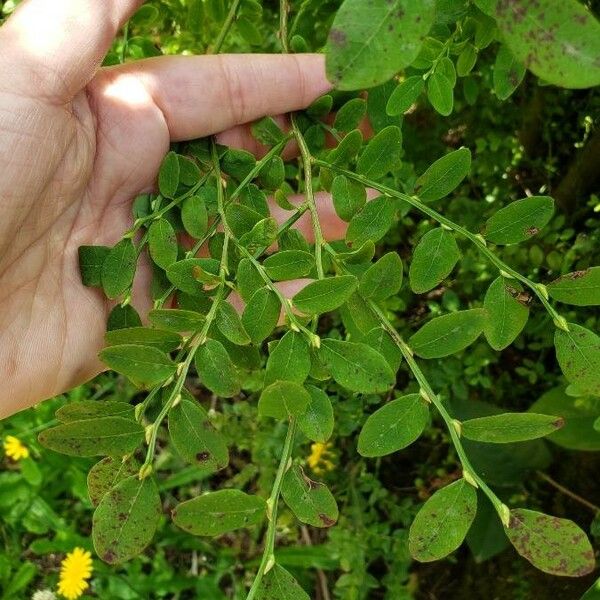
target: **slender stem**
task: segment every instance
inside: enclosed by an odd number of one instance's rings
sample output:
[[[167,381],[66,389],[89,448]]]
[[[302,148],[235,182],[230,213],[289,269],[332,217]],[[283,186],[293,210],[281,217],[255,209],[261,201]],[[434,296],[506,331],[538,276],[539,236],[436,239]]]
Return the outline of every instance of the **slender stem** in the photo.
[[[259,589],[262,580],[265,574],[272,568],[275,563],[274,553],[278,507],[279,496],[280,496],[283,478],[291,463],[291,456],[296,429],[296,418],[291,418],[289,422],[287,433],[274,483],[267,504],[268,525],[265,540],[265,545],[261,562],[258,571],[248,594],[246,600],[254,600]]]
[[[364,177],[325,161],[318,159],[313,159],[313,164],[330,169],[387,195],[404,201],[436,221],[466,238],[493,264],[498,268],[502,275],[516,279],[533,291],[552,318],[557,327],[569,330],[565,320],[548,301],[547,292],[544,286],[531,280],[508,265],[488,248],[483,236],[475,234],[436,211],[424,203],[415,196],[411,196],[379,183],[370,180]]]
[[[129,21],[127,21],[123,28],[123,40],[119,60],[122,65],[126,59],[126,54],[128,49],[129,37]]]
[[[596,505],[575,493],[570,490],[557,482],[552,478],[548,475],[538,470],[536,473],[539,477],[551,485],[556,489],[562,493],[590,509],[595,514],[600,513],[600,507]]]
[[[208,52],[208,54],[218,54],[221,50],[224,42],[230,30],[233,23],[236,18],[240,3],[240,0],[233,0],[233,2],[228,13],[225,21],[219,33],[214,45],[213,49]]]

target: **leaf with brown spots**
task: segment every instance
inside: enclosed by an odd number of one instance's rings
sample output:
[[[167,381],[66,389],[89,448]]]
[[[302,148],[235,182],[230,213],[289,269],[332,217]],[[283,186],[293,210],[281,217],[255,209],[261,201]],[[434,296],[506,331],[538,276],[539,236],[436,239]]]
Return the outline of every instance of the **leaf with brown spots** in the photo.
[[[310,598],[300,585],[288,571],[279,565],[275,564],[264,576],[258,589],[256,600],[310,600]]]
[[[600,267],[596,266],[588,269],[573,272],[563,275],[547,285],[548,293],[553,299],[563,303],[579,306],[596,306],[600,305]]]
[[[106,493],[115,487],[120,481],[137,474],[141,465],[135,458],[131,457],[124,461],[110,457],[106,457],[94,465],[90,470],[87,477],[88,493],[91,501],[94,506],[98,505]]]
[[[517,552],[539,569],[547,573],[555,575],[576,577],[583,576],[591,572],[595,567],[594,551],[586,535],[576,524],[569,520],[550,516],[534,511],[523,509],[511,510],[510,525],[504,530]]]

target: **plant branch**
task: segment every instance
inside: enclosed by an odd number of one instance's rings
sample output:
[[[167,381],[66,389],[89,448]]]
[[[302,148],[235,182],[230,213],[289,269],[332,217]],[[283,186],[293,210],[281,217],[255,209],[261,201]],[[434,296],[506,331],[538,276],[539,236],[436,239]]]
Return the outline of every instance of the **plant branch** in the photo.
[[[218,54],[221,50],[225,40],[237,15],[238,9],[239,11],[240,0],[234,0],[227,15],[224,23],[218,35],[213,48],[207,54]]]

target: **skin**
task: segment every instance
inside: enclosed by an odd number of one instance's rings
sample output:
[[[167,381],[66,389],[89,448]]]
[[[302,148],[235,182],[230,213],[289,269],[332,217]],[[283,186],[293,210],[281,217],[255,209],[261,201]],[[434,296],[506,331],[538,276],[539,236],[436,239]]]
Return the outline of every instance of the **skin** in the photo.
[[[171,143],[219,133],[219,142],[259,151],[245,124],[266,115],[276,115],[303,108],[331,88],[324,73],[324,58],[319,55],[235,55],[184,57],[161,57],[110,68],[100,68],[101,61],[123,22],[142,4],[142,0],[25,0],[0,30],[0,248],[0,379],[3,383],[0,401],[1,418],[85,382],[103,369],[96,355],[102,347],[107,315],[112,305],[96,290],[82,286],[76,257],[79,245],[114,245],[131,223],[131,199],[141,192],[153,189],[160,164]],[[134,305],[142,312],[149,308],[147,267],[142,267],[134,287]],[[328,199],[320,196],[326,236],[339,237],[344,226],[333,216]]]

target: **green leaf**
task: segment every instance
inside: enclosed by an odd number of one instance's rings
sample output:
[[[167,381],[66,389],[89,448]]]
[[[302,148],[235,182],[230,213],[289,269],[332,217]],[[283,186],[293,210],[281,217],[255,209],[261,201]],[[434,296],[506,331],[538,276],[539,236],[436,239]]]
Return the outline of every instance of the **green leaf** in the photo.
[[[467,148],[461,148],[458,150],[451,152],[433,163],[417,180],[415,184],[415,192],[424,202],[438,200],[448,195],[455,190],[470,172],[471,164],[471,151]]]
[[[524,65],[521,62],[517,61],[506,45],[501,45],[497,55],[493,70],[493,79],[494,91],[500,100],[505,100],[509,98],[521,83],[525,75],[526,70]]]
[[[394,202],[391,198],[385,196],[381,196],[366,203],[364,207],[352,218],[346,233],[346,242],[353,247],[359,247],[369,240],[375,243],[385,236],[392,225],[396,210]]]
[[[310,396],[310,400],[305,412],[298,419],[298,427],[311,441],[316,442],[324,443],[331,437],[334,426],[334,416],[331,402],[327,394],[319,388],[312,385],[307,385],[305,389],[307,390]]]
[[[276,220],[270,217],[261,220],[253,227],[251,231],[243,235],[240,239],[240,244],[245,247],[251,252],[254,252],[259,249],[268,247],[276,241],[278,233],[278,225]]]
[[[264,117],[264,118],[252,124],[251,129],[253,137],[260,143],[266,146],[274,146],[284,139],[285,135],[277,123],[270,117]]]
[[[182,398],[180,402],[171,408],[168,414],[168,425],[170,437],[174,447],[183,459],[189,463],[202,467],[203,472],[212,473],[227,467],[229,463],[229,455],[226,441],[223,435],[214,429],[205,410],[196,402],[187,398]]]
[[[582,393],[600,396],[600,337],[591,331],[576,324],[568,323],[569,331],[556,330],[554,340],[558,362],[567,380],[575,384]]]
[[[569,520],[549,516],[539,512],[525,509],[510,510],[510,518],[509,527],[504,530],[517,552],[539,569],[546,573],[562,576],[581,577],[593,571],[595,567],[594,551],[586,535],[576,524]]]
[[[264,389],[259,399],[258,408],[259,415],[271,417],[279,420],[283,420],[289,417],[297,417],[303,414],[306,410],[311,400],[310,395],[303,386],[297,383],[289,381],[276,381]]]
[[[291,381],[302,384],[307,377],[310,371],[311,362],[308,343],[303,334],[295,331],[288,331],[277,344],[271,353],[267,361],[265,377],[265,384],[268,385],[277,380],[282,380]]]
[[[472,70],[476,63],[478,55],[477,50],[473,44],[468,44],[459,55],[456,66],[457,73],[459,77],[466,77]]]
[[[562,447],[574,450],[587,451],[600,451],[600,432],[594,428],[595,420],[600,417],[600,398],[577,398],[566,394],[564,387],[556,387],[543,394],[530,408],[530,412],[548,415],[557,415],[564,420],[565,424],[562,428],[548,436],[548,440]]]
[[[600,64],[597,59],[600,54],[600,23],[583,5],[576,1],[560,2],[553,0],[540,0],[522,7],[520,3],[507,3],[501,0],[492,0],[484,3],[489,6],[490,13],[496,20],[504,41],[518,60],[536,75],[549,83],[565,88],[586,88],[600,85]]]
[[[78,421],[82,420],[100,418],[98,417],[116,416],[130,419],[134,419],[134,407],[126,402],[105,400],[107,401],[84,400],[67,404],[59,408],[55,415],[58,420],[62,422]]]
[[[485,324],[486,312],[482,309],[471,309],[456,312],[434,318],[423,326],[410,338],[409,343],[415,354],[425,359],[439,358],[447,356],[463,350],[474,342],[482,332]]]
[[[297,279],[308,275],[315,265],[315,259],[311,254],[302,250],[284,250],[276,253],[266,258],[263,265],[270,278],[275,281],[281,281]]]
[[[220,397],[226,398],[236,396],[240,391],[240,385],[238,373],[223,345],[218,341],[209,339],[202,345],[197,350],[194,358],[196,367],[202,383],[206,387]]]
[[[99,353],[100,359],[112,369],[117,372],[126,376],[139,386],[150,387],[165,381],[175,373],[177,366],[165,353],[155,347],[129,344],[107,347]]]
[[[137,254],[135,248],[131,239],[123,239],[111,248],[103,263],[101,276],[102,286],[106,295],[111,299],[117,297],[128,289],[132,284],[136,270],[137,260]]]
[[[264,287],[265,283],[264,281],[250,259],[245,258],[240,261],[238,266],[236,276],[237,286],[237,290],[244,301],[249,302],[255,292]]]
[[[363,144],[363,136],[361,130],[355,129],[344,137],[335,149],[330,152],[328,159],[332,164],[341,165],[347,164],[349,162],[357,155]]]
[[[487,290],[484,301],[484,308],[487,313],[484,328],[484,333],[488,342],[493,349],[499,351],[507,347],[513,342],[523,329],[529,317],[529,311],[526,301],[520,301],[522,288],[515,283],[518,287],[514,287],[502,277],[498,277]],[[530,298],[524,294],[523,297]]]
[[[218,262],[213,259],[205,258],[188,258],[174,263],[167,268],[166,273],[169,280],[177,289],[191,295],[197,295],[203,292],[203,283],[211,284],[218,280],[217,274],[218,270]]]
[[[461,423],[461,432],[464,437],[476,441],[494,443],[510,443],[531,440],[551,434],[561,428],[564,424],[564,419],[555,416],[531,413],[505,413],[496,415],[468,420]]]
[[[142,327],[133,327],[131,328],[124,328],[110,331],[105,334],[105,339],[108,346],[123,345],[139,345],[153,347],[167,353],[175,350],[181,345],[182,341],[181,336],[174,332],[164,330]]]
[[[78,250],[79,264],[81,279],[84,286],[91,287],[102,287],[102,272],[103,264],[111,249],[105,246],[80,246]]]
[[[326,49],[328,79],[338,88],[344,90],[352,90],[372,87],[388,80],[399,71],[412,63],[418,54],[424,37],[428,32],[434,20],[435,9],[433,0],[376,0],[366,3],[362,0],[345,0],[337,13],[330,31]]]
[[[322,339],[319,355],[330,371],[336,382],[352,391],[363,393],[374,393],[385,392],[395,384],[395,375],[383,356],[370,347],[363,343],[355,343],[332,339]]]
[[[569,273],[560,277],[547,285],[549,295],[555,300],[565,303],[580,306],[596,306],[600,305],[600,267],[592,267],[587,269]]]
[[[124,479],[137,475],[141,465],[135,458],[131,457],[124,461],[110,457],[105,457],[91,468],[87,477],[87,483],[89,496],[93,505],[97,506],[105,495]]]
[[[264,576],[261,582],[256,596],[256,600],[311,600],[308,595],[300,585],[288,571],[276,563]]]
[[[190,332],[199,330],[205,322],[205,317],[201,314],[195,311],[180,309],[154,309],[150,311],[148,316],[153,325],[165,329],[177,332]]]
[[[343,132],[349,132],[359,126],[366,113],[367,107],[366,99],[358,98],[353,98],[344,104],[337,112],[333,125],[336,130]]]
[[[281,304],[276,294],[265,287],[256,291],[248,303],[242,316],[242,322],[253,343],[258,345],[265,340],[274,330],[278,322],[281,310]]]
[[[302,522],[319,528],[330,527],[336,523],[339,515],[338,507],[335,499],[325,484],[313,481],[307,477],[299,466],[294,466],[287,471],[284,477],[281,491],[284,500],[297,518]]]
[[[421,562],[429,562],[441,559],[457,549],[463,541],[475,517],[477,508],[477,496],[475,488],[468,483],[463,478],[451,484],[438,490],[427,500],[418,513],[409,530],[409,549],[412,557]]]
[[[366,457],[378,457],[391,454],[410,445],[421,435],[429,420],[429,411],[427,403],[419,394],[410,394],[387,403],[369,416],[360,433],[358,440],[358,453]]]
[[[409,280],[411,288],[415,293],[424,293],[434,288],[444,280],[453,270],[461,255],[454,234],[439,227],[428,232],[423,236],[415,248],[412,261],[409,268]]]
[[[171,150],[165,157],[160,168],[158,180],[160,193],[167,198],[175,198],[176,193],[179,185],[180,173],[180,165],[177,154]]]
[[[364,265],[368,263],[373,259],[375,252],[375,245],[371,240],[367,240],[360,246],[347,252],[338,252],[336,258],[342,263],[349,265]]]
[[[431,76],[427,82],[427,97],[430,103],[437,112],[444,116],[448,116],[452,113],[454,105],[454,95],[452,82],[441,72],[436,70]]]
[[[232,148],[228,148],[221,159],[221,165],[222,171],[226,173],[235,179],[241,181],[247,177],[256,165],[256,159],[252,153],[242,149]]]
[[[136,422],[127,418],[110,416],[64,423],[52,428],[47,429],[39,434],[39,442],[46,448],[71,456],[90,456],[107,455],[115,457],[120,457],[133,451],[140,445],[143,439],[143,428]]]
[[[451,87],[455,87],[457,79],[456,69],[452,60],[447,56],[443,56],[439,61],[436,66],[436,72],[443,74],[450,83]]]
[[[402,134],[399,127],[392,125],[385,128],[372,138],[369,142],[366,148],[360,156],[357,163],[357,173],[371,179],[378,179],[400,166],[402,151]]]
[[[346,302],[349,297],[356,289],[358,285],[358,280],[353,275],[344,275],[313,281],[306,286],[292,298],[292,302],[297,309],[306,314],[320,314],[332,311],[339,307]]]
[[[122,328],[134,327],[142,325],[141,318],[135,309],[129,304],[125,306],[117,305],[110,312],[107,322],[107,330],[111,331]]]
[[[359,290],[363,297],[378,301],[383,300],[398,293],[401,287],[403,278],[403,267],[401,257],[395,252],[389,252],[383,256],[365,272],[360,281]]]
[[[227,302],[222,302],[219,307],[215,319],[215,323],[221,333],[230,341],[234,344],[242,346],[249,344],[251,340],[242,323],[240,316],[234,307]]]
[[[177,260],[178,248],[176,235],[172,225],[167,219],[162,218],[153,222],[148,231],[148,241],[150,254],[154,262],[164,270]]]
[[[367,195],[364,185],[349,179],[343,175],[339,175],[334,178],[331,188],[331,193],[334,207],[337,215],[344,221],[349,222],[359,210],[361,210],[365,204]]]
[[[416,75],[407,78],[399,84],[389,98],[386,108],[387,114],[391,116],[398,116],[404,114],[412,106],[423,91],[425,87],[425,82],[422,76]]]
[[[527,240],[538,233],[551,219],[554,213],[554,202],[552,198],[545,196],[534,196],[513,202],[498,211],[488,219],[485,226],[484,235],[487,240],[499,245],[508,245],[517,243]]]
[[[225,489],[209,493],[178,504],[172,512],[173,521],[177,526],[193,535],[204,536],[217,536],[241,528],[258,524],[264,519],[266,512],[266,502],[258,496],[250,495],[235,489]]]
[[[398,371],[402,360],[402,354],[398,346],[387,331],[380,326],[377,326],[370,330],[361,341],[375,350],[385,358],[394,373]]]
[[[94,514],[92,532],[94,547],[99,557],[108,564],[120,564],[140,554],[153,539],[162,511],[160,498],[155,481],[149,477],[142,480],[134,476],[121,481],[102,498]]]
[[[187,233],[197,239],[202,239],[208,231],[208,215],[204,199],[198,195],[194,195],[185,199],[182,205],[181,214],[182,223]]]

